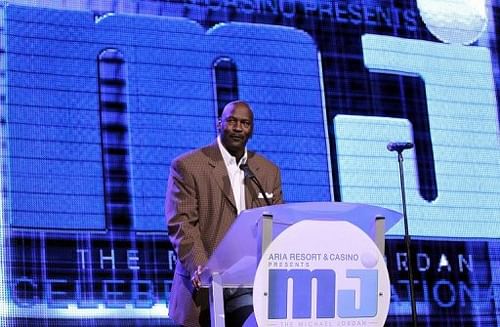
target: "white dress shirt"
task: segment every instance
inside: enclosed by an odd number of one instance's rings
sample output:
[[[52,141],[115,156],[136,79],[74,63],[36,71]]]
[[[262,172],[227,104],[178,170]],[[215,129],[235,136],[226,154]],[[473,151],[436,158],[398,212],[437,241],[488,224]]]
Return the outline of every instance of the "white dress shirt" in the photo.
[[[239,163],[236,162],[236,158],[230,154],[221,142],[219,135],[217,138],[217,142],[220,150],[227,170],[231,185],[233,193],[238,215],[241,211],[246,210],[245,195],[244,172],[240,169],[240,165],[246,163],[247,159],[247,152],[246,147],[244,154]]]

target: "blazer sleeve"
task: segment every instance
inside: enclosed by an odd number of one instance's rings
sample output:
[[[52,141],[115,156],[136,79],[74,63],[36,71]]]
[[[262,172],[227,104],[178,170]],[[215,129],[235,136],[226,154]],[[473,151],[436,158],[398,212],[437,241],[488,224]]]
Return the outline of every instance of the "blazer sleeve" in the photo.
[[[280,204],[284,203],[282,190],[282,186],[280,169],[276,167],[276,172],[274,177],[273,192],[273,199],[272,204]]]
[[[204,266],[208,260],[208,256],[201,240],[199,225],[198,200],[199,200],[194,174],[187,169],[181,160],[174,160],[171,165],[167,188],[166,201],[165,208],[168,232],[169,237],[180,262],[186,273],[192,274],[196,270],[199,265]]]

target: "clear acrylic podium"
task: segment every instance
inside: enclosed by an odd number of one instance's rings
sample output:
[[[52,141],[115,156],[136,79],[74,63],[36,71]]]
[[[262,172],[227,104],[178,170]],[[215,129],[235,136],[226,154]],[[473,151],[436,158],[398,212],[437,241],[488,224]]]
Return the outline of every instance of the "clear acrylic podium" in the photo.
[[[402,215],[395,211],[380,207],[364,204],[324,202],[307,202],[267,206],[243,211],[237,218],[210,258],[201,277],[203,287],[209,287],[212,327],[219,327],[224,326],[223,287],[238,287],[249,288],[253,287],[254,276],[262,253],[272,241],[277,236],[288,227],[300,221],[310,219],[332,221],[346,221],[352,223],[366,233],[376,244],[383,255],[384,251],[385,232],[393,226],[401,219]]]

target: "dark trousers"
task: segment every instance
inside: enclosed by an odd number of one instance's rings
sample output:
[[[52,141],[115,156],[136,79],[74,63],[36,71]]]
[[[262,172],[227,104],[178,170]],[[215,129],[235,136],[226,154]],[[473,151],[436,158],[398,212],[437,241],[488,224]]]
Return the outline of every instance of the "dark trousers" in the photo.
[[[225,326],[228,327],[241,327],[253,311],[253,306],[252,289],[246,288],[225,288],[223,292],[224,300]],[[202,310],[200,317],[200,325],[203,327],[210,327],[210,309],[206,310]]]
[[[252,289],[242,288],[228,288],[224,289],[224,293],[225,325],[228,327],[233,327],[242,326],[247,319],[253,311],[253,306]]]

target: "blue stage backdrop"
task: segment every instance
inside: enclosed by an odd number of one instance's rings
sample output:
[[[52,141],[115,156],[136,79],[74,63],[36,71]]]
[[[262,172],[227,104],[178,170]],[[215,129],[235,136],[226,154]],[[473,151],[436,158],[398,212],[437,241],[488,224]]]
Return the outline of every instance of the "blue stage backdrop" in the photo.
[[[164,197],[170,162],[176,155],[213,141],[217,116],[225,102],[238,98],[248,101],[255,110],[256,131],[249,145],[281,166],[286,202],[339,201],[373,204],[401,211],[397,154],[386,151],[388,141],[401,140],[415,142],[415,149],[404,152],[408,202],[409,229],[413,237],[416,301],[421,326],[500,326],[500,134],[499,130],[500,68],[500,2],[494,0],[221,0],[13,1],[1,2],[0,104],[1,108],[0,325],[87,325],[91,326],[168,325],[168,305],[175,255],[168,240],[164,215]],[[405,251],[401,223],[390,230],[386,256],[391,278],[392,298],[387,326],[407,326],[411,316]]]

